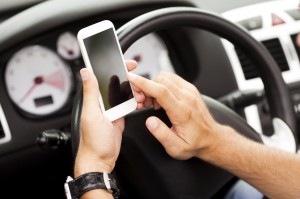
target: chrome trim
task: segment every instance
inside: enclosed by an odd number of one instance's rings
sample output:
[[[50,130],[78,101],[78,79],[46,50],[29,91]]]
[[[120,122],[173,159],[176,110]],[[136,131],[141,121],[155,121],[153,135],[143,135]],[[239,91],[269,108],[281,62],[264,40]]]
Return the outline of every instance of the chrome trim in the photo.
[[[1,106],[1,103],[0,106],[0,119],[4,133],[4,137],[0,139],[0,144],[3,144],[9,142],[11,139],[11,134],[8,123],[7,122],[5,115]]]
[[[246,107],[244,110],[246,119],[248,124],[253,128],[260,134],[262,134],[262,128],[260,119],[257,105],[253,105]]]
[[[272,122],[273,124],[274,130],[274,134],[271,136],[266,136],[262,134],[260,136],[263,141],[264,144],[268,146],[277,148],[290,152],[295,153],[296,151],[296,144],[294,135],[292,131],[286,123],[282,120],[278,118],[273,118]]]
[[[110,177],[109,179],[108,173],[105,173],[104,171],[103,175],[103,179],[106,187],[109,192],[112,193],[110,182]]]

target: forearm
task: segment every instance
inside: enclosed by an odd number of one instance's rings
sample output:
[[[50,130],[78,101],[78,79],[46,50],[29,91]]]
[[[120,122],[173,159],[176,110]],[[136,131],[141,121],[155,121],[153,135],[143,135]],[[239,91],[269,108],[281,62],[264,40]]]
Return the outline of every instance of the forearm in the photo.
[[[128,74],[129,81],[139,90],[154,98],[156,102],[165,110],[172,124],[171,129],[158,118],[153,116],[148,118],[146,122],[147,127],[157,140],[162,144],[169,155],[177,159],[184,160],[196,156],[228,171],[252,184],[266,195],[272,198],[300,198],[300,159],[297,155],[269,148],[265,146],[249,140],[239,135],[231,128],[220,125],[216,123],[210,114],[196,87],[176,75],[164,72],[160,74],[152,81],[137,75]],[[152,103],[151,99],[145,98]]]
[[[215,138],[215,145],[206,153],[201,154],[199,157],[230,172],[251,184],[270,198],[300,198],[300,157],[295,154],[288,153],[283,151],[265,146],[254,142],[238,134],[232,129],[228,127],[222,127],[222,132],[217,133],[217,138]]]

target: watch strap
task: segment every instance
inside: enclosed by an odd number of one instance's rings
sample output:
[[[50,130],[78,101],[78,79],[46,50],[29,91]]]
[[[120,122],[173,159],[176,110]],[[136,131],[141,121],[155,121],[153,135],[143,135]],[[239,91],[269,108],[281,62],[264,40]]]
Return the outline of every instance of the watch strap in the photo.
[[[118,198],[119,194],[119,190],[117,186],[117,182],[115,176],[112,174],[97,172],[91,172],[82,175],[74,179],[73,180],[68,177],[67,181],[65,184],[65,189],[67,197],[71,197],[73,199],[77,199],[81,196],[86,192],[95,189],[106,189],[110,192],[112,193],[114,198]]]

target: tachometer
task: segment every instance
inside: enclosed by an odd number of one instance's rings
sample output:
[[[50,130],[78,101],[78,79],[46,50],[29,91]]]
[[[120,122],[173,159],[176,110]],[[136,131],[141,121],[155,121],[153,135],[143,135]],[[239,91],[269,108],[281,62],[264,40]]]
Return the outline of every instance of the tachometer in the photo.
[[[132,59],[138,62],[138,68],[134,72],[138,74],[150,79],[152,79],[161,71],[165,71],[174,72],[174,69],[171,63],[166,45],[160,37],[156,33],[151,33],[141,38],[134,43],[129,48],[124,54],[125,59]]]
[[[70,70],[65,63],[59,56],[49,49],[45,47],[36,45],[37,46],[28,46],[15,53],[8,63],[5,72],[5,80],[6,86],[9,96],[16,106],[25,112],[36,115],[48,115],[60,109],[67,101],[72,87],[72,83]]]

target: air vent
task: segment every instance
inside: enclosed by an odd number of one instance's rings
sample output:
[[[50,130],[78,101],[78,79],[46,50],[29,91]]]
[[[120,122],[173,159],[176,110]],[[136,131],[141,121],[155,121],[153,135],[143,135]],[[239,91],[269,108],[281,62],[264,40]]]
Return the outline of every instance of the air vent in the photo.
[[[266,40],[261,42],[263,43],[275,60],[279,67],[281,71],[285,71],[289,70],[289,66],[280,42],[279,39],[275,38],[275,39]],[[242,67],[244,73],[245,79],[249,80],[258,77],[258,73],[254,64],[247,54],[238,47],[235,47],[235,49]]]

